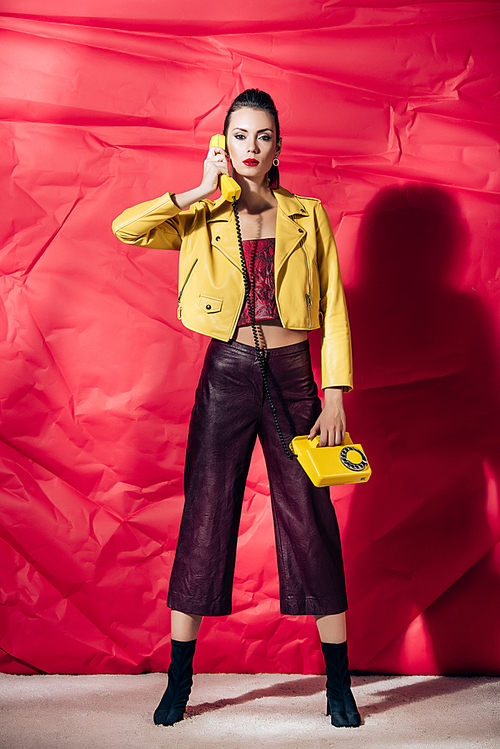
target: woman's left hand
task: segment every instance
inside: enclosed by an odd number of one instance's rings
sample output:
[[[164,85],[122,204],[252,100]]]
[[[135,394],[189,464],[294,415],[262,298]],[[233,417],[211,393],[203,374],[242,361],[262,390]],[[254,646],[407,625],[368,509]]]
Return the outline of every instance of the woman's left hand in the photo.
[[[342,444],[345,435],[346,427],[346,419],[343,404],[343,389],[333,387],[324,389],[325,400],[323,409],[311,430],[309,435],[309,439],[313,439],[318,433],[320,435],[319,446],[333,446]]]

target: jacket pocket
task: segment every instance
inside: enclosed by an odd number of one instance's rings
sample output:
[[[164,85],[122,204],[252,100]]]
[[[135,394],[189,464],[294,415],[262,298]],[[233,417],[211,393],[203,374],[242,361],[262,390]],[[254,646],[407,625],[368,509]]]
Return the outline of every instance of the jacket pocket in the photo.
[[[198,299],[198,306],[202,309],[208,314],[212,314],[221,311],[223,300],[204,295],[200,295]]]

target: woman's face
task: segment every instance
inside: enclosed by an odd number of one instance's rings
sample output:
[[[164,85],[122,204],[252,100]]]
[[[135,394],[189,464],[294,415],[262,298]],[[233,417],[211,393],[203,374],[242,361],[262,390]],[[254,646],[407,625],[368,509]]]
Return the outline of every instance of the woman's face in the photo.
[[[235,172],[242,176],[259,181],[263,180],[272,165],[273,160],[280,152],[280,143],[276,144],[276,131],[274,119],[270,113],[260,110],[243,107],[232,114],[229,123],[226,142],[229,155]]]

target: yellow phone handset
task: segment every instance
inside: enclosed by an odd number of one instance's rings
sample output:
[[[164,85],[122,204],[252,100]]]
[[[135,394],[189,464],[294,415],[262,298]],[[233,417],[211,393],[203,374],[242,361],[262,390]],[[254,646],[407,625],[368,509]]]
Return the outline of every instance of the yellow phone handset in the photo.
[[[241,187],[236,181],[227,175],[221,174],[219,177],[219,186],[224,199],[233,204],[233,196],[238,200],[241,193]],[[209,146],[212,147],[217,147],[226,150],[226,140],[224,135],[220,134],[212,135]]]

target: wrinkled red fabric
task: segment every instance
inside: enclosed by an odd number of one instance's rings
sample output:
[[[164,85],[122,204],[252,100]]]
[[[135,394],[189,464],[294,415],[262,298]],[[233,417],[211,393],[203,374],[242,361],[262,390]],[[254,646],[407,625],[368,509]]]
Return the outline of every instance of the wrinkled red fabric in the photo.
[[[500,673],[499,348],[499,14],[497,2],[413,3],[296,1],[224,5],[208,0],[123,2],[4,0],[0,19],[2,191],[0,437],[2,481],[0,550],[1,588],[0,669],[13,673],[135,673],[166,668],[170,643],[166,594],[182,507],[182,472],[188,418],[207,340],[183,328],[176,317],[177,259],[174,253],[125,247],[111,235],[110,221],[129,205],[198,184],[210,135],[220,131],[227,106],[244,87],[261,87],[275,98],[282,125],[281,183],[291,190],[324,201],[336,235],[353,330],[355,389],[345,397],[349,432],[365,449],[374,472],[369,484],[331,490],[343,537],[349,600],[350,659],[353,668],[386,673]],[[240,533],[232,616],[204,622],[195,659],[197,671],[320,673],[324,667],[312,618],[279,616],[276,562],[267,483],[261,451],[257,450],[249,479]],[[311,335],[316,371],[320,338]]]

